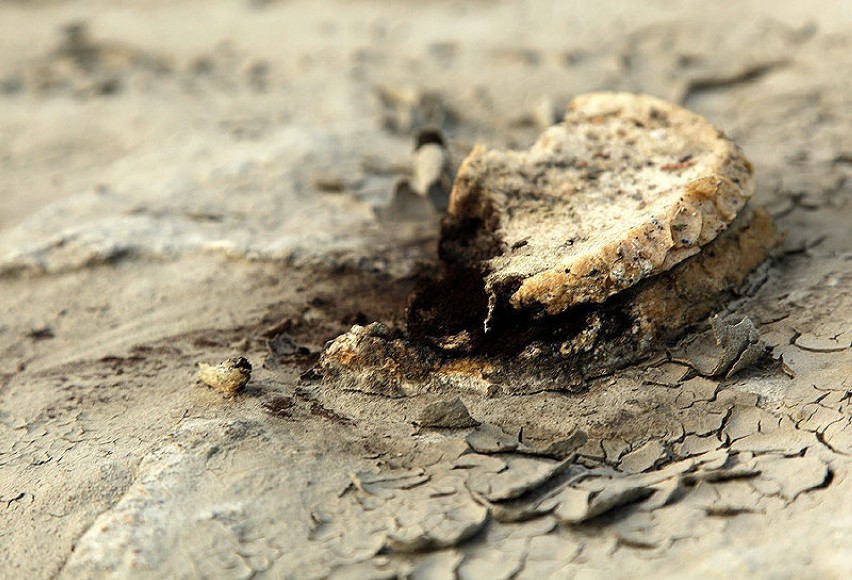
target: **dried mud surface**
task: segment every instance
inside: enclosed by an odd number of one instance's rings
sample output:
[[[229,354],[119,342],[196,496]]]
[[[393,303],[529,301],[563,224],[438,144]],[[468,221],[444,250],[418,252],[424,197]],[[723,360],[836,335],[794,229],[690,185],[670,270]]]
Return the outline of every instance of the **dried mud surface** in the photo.
[[[0,573],[8,577],[421,578],[704,577],[847,577],[852,571],[852,211],[852,19],[844,3],[744,3],[719,11],[697,2],[597,3],[317,2],[313,1],[6,2],[0,8],[0,460]],[[672,100],[705,116],[741,146],[756,168],[756,203],[767,206],[785,238],[779,256],[756,273],[718,316],[715,339],[709,322],[698,325],[658,358],[595,380],[585,390],[528,394],[427,392],[397,399],[319,381],[315,369],[325,342],[372,320],[399,329],[411,292],[436,272],[437,215],[397,223],[379,219],[397,180],[412,176],[412,131],[428,123],[443,127],[455,166],[478,141],[493,147],[528,147],[571,95],[597,90],[641,91]],[[228,399],[197,382],[196,362],[214,363],[245,355],[255,371],[243,392]]]

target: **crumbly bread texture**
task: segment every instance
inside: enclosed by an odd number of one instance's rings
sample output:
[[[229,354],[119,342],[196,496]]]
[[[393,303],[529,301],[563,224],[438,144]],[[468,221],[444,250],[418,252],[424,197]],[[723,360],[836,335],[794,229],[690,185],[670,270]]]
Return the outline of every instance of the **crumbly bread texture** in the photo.
[[[544,390],[569,390],[584,383],[586,379],[608,373],[637,361],[655,351],[690,325],[703,320],[733,296],[749,275],[771,252],[779,238],[767,210],[747,206],[732,224],[697,255],[682,262],[670,270],[642,282],[596,307],[556,317],[551,326],[540,320],[538,326],[521,319],[492,339],[492,344],[467,349],[405,338],[376,323],[364,327],[358,326],[328,344],[322,355],[320,366],[327,380],[345,388],[397,397],[450,388],[462,391],[528,393]],[[576,324],[569,321],[576,315]]]
[[[461,166],[451,196],[442,242],[443,259],[482,271],[492,313],[500,306],[515,310],[531,309],[552,316],[582,303],[598,303],[695,255],[731,223],[753,193],[752,167],[739,148],[701,116],[651,96],[620,93],[601,93],[579,96],[570,103],[563,122],[548,129],[529,150],[520,152],[488,150],[478,145]]]
[[[754,189],[751,166],[737,147],[699,116],[649,96],[623,94],[593,94],[576,98],[569,106],[564,122],[547,130],[528,152],[505,152],[474,148],[458,173],[442,228],[441,253],[444,274],[415,293],[407,310],[407,332],[393,331],[379,324],[355,328],[328,344],[319,363],[325,377],[345,387],[394,397],[445,389],[516,393],[572,388],[654,353],[732,298],[751,272],[770,254],[778,239],[770,214],[747,203]]]

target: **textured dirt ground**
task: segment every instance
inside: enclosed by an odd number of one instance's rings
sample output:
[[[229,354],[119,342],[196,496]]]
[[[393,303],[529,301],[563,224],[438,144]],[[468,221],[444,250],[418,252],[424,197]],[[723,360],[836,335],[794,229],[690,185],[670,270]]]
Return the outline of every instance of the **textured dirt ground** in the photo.
[[[719,9],[702,2],[360,2],[154,0],[147,2],[7,2],[0,6],[0,503],[0,572],[8,577],[522,577],[848,577],[852,570],[852,213],[852,16],[845,2],[742,2]],[[573,94],[602,89],[642,91],[673,100],[703,114],[741,145],[757,170],[757,201],[767,205],[786,236],[780,256],[757,273],[721,317],[735,323],[747,315],[771,349],[770,356],[730,378],[691,376],[686,365],[661,358],[601,379],[582,392],[524,395],[459,393],[479,428],[433,429],[416,424],[425,406],[457,395],[437,391],[396,400],[321,383],[311,372],[324,343],[358,323],[401,324],[407,295],[435,267],[436,219],[390,226],[376,219],[376,208],[387,204],[394,180],[411,173],[412,131],[427,121],[444,127],[456,165],[477,141],[492,147],[526,147]],[[256,370],[244,394],[230,400],[196,383],[196,364],[244,355]],[[709,336],[704,324],[669,350],[678,361]],[[589,436],[575,457],[569,443],[545,449],[580,429]]]

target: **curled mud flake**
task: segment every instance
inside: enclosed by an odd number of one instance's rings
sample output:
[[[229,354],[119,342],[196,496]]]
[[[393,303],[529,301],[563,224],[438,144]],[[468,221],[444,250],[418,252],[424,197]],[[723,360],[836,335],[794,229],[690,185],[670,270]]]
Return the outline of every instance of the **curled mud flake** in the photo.
[[[760,333],[748,317],[744,318],[737,324],[725,323],[718,315],[710,319],[714,344],[710,344],[707,339],[694,341],[686,347],[686,358],[675,360],[689,365],[697,372],[705,377],[723,375],[728,378],[736,373],[753,365],[765,355],[767,348],[766,343],[760,338]]]
[[[775,483],[777,487],[773,487],[772,492],[777,491],[778,495],[789,501],[793,501],[800,495],[811,490],[820,488],[830,483],[832,473],[828,466],[819,460],[808,455],[801,457],[782,457],[769,455],[756,458],[762,474],[761,480],[765,479]],[[759,486],[762,482],[754,482]],[[770,491],[767,486],[766,491]]]
[[[589,490],[575,488],[570,486],[564,488],[554,497],[554,501],[557,505],[553,513],[559,521],[573,523],[583,521],[586,517],[589,510],[589,502],[592,496],[593,492]]]
[[[743,452],[763,453],[777,453],[791,456],[799,454],[808,448],[818,446],[818,441],[814,433],[797,429],[789,428],[785,429],[778,429],[769,433],[759,432],[753,433],[734,441],[731,445],[732,450]]]
[[[479,422],[472,418],[467,408],[459,396],[449,400],[439,401],[430,404],[423,408],[418,419],[417,423],[424,427],[458,429],[478,426]]]
[[[472,492],[481,496],[490,502],[500,502],[517,498],[541,486],[572,465],[570,461],[559,461],[521,456],[509,455],[504,460],[508,467],[497,474],[475,470],[471,471],[467,486]]]
[[[693,434],[688,435],[679,443],[673,447],[673,453],[678,456],[683,457],[691,457],[717,450],[723,444],[714,433],[710,435],[701,436]],[[721,419],[718,424],[721,425]]]
[[[651,487],[654,493],[649,499],[642,503],[640,507],[644,511],[654,511],[672,503],[684,492],[685,488],[684,478],[680,477],[674,477],[653,485]]]
[[[695,458],[696,469],[683,475],[684,482],[690,485],[695,485],[701,482],[720,482],[753,477],[760,474],[760,470],[756,465],[750,454],[732,453],[724,448],[707,453],[700,457]]]
[[[350,474],[350,479],[357,490],[365,495],[384,497],[394,497],[394,490],[407,490],[427,483],[431,478],[422,468],[381,473],[359,472]]]
[[[621,480],[612,480],[601,491],[591,491],[585,490],[587,499],[584,506],[582,496],[575,493],[571,495],[571,503],[561,504],[556,508],[554,515],[563,523],[576,524],[590,520],[618,508],[645,499],[655,491],[650,486],[635,484]]]
[[[251,378],[252,366],[246,358],[242,357],[230,358],[215,366],[204,363],[198,363],[198,377],[203,383],[227,396],[231,396],[243,389]]]
[[[674,462],[656,470],[633,474],[626,474],[620,475],[623,481],[645,486],[654,486],[671,479],[676,479],[694,470],[698,461],[691,458]]]
[[[535,497],[524,497],[514,500],[506,500],[498,502],[493,502],[471,490],[472,497],[479,503],[487,507],[493,520],[504,523],[524,522],[548,514],[553,511],[555,505],[553,495],[547,493],[539,494],[536,489],[531,495]]]
[[[497,457],[473,453],[460,456],[454,463],[454,467],[458,469],[478,469],[492,473],[499,473],[508,468],[507,464],[501,459]]]

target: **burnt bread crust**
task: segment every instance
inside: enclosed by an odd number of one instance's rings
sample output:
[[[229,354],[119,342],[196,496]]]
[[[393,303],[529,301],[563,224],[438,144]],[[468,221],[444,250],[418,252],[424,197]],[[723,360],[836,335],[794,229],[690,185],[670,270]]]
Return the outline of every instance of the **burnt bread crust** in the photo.
[[[734,220],[754,191],[751,165],[737,146],[700,116],[650,96],[619,93],[598,93],[578,97],[570,103],[563,122],[545,131],[534,146],[523,152],[489,150],[476,146],[459,169],[443,228],[442,258],[480,270],[493,312],[502,301],[515,309],[538,308],[550,316],[582,303],[598,303],[691,257],[715,238]]]

